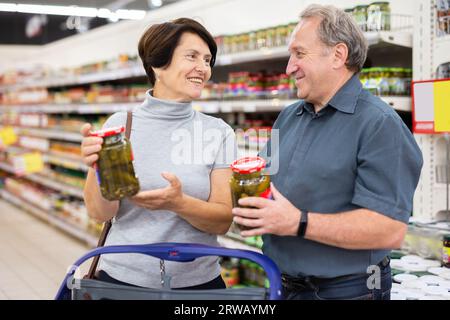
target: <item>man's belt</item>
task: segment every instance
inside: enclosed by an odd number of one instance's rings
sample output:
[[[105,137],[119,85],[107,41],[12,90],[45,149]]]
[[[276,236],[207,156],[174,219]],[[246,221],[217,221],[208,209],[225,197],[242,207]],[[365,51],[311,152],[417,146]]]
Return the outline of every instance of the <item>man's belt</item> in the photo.
[[[360,278],[364,278],[370,276],[366,273],[367,274],[361,273],[363,274],[355,274],[340,276],[332,278],[321,278],[312,276],[298,277],[293,277],[287,274],[282,274],[282,283],[285,288],[292,291],[297,291],[314,290],[321,286],[328,284],[354,279]],[[377,265],[383,268],[388,266],[390,262],[390,258],[387,256]]]

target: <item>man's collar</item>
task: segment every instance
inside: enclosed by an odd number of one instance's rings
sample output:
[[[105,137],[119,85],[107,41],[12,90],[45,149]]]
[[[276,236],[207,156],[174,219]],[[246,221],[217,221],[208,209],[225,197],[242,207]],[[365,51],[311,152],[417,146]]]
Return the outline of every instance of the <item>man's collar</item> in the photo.
[[[354,74],[337,92],[327,105],[329,105],[339,111],[344,113],[353,114],[355,110],[358,98],[362,90],[362,85],[359,79],[359,74]],[[302,101],[299,105],[297,115],[302,115],[305,108],[313,108],[307,111],[314,111],[312,104]]]

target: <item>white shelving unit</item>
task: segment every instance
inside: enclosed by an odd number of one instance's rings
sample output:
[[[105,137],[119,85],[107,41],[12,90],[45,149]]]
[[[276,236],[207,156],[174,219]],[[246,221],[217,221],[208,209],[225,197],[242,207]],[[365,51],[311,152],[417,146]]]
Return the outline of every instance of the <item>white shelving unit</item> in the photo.
[[[417,220],[429,221],[445,219],[449,219],[449,214],[445,214],[446,206],[446,202],[447,192],[444,184],[438,182],[436,168],[445,164],[445,146],[443,134],[416,134],[415,137],[422,152],[424,162],[418,186],[415,193],[413,207],[413,215]],[[416,16],[422,22],[415,25],[414,34],[413,66],[414,74],[414,81],[436,79],[436,72],[439,65],[450,62],[450,36],[440,37],[436,37],[437,15],[436,9],[437,7],[437,0],[414,0]]]
[[[70,113],[81,114],[92,114],[109,113],[113,113],[121,111],[131,111],[142,103],[98,103],[94,104],[41,104],[19,105],[15,105],[5,106],[1,108],[4,113],[9,112],[21,113],[58,114]]]
[[[17,127],[13,127],[16,134],[19,135],[33,136],[37,137],[62,140],[79,143],[82,141],[82,137],[81,133],[71,132],[67,132],[58,130],[50,129],[33,128]]]
[[[53,180],[41,174],[28,174],[26,175],[22,175],[19,177],[29,180],[60,192],[64,194],[68,194],[72,196],[76,197],[83,200],[83,192],[81,189],[62,183]],[[17,173],[13,166],[3,162],[0,162],[0,169],[1,169],[16,176]]]
[[[283,108],[299,101],[292,99],[276,99],[243,100],[199,101],[193,101],[193,108],[198,111],[210,114],[222,113],[241,112],[249,113],[262,112],[281,111]],[[80,105],[76,104],[66,105],[33,105],[25,106],[21,105],[4,107],[3,112],[26,113],[40,113],[47,114],[51,113],[58,114],[72,113],[87,114],[111,114],[115,112],[126,112],[132,110],[141,103],[110,103],[108,104]],[[381,98],[395,109],[401,111],[411,111],[411,98],[400,96],[382,96]],[[48,138],[56,138],[56,130],[45,130],[38,128],[34,128],[16,127],[20,134],[26,131],[31,135]],[[82,136],[77,133],[71,133],[63,132],[63,137],[60,139],[79,142]],[[62,131],[58,131],[60,135]]]

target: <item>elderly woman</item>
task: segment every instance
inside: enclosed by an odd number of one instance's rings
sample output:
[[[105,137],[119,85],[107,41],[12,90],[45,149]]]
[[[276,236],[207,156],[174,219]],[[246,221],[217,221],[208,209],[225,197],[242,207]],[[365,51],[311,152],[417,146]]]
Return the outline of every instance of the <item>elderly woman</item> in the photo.
[[[232,207],[228,181],[231,175],[229,165],[235,155],[236,149],[233,130],[222,120],[193,110],[192,101],[199,98],[204,85],[210,78],[217,50],[213,37],[202,25],[192,19],[182,18],[170,22],[152,25],[139,40],[139,54],[153,89],[148,91],[146,99],[142,105],[134,109],[132,116],[131,143],[133,147],[135,171],[139,178],[141,191],[133,197],[118,201],[109,201],[102,198],[93,167],[102,146],[102,138],[90,137],[91,124],[85,124],[81,130],[83,135],[82,152],[85,163],[90,166],[84,191],[84,198],[90,217],[98,221],[114,220],[105,245],[117,245],[171,242],[198,243],[217,246],[217,235],[226,233],[232,221]],[[161,286],[161,281],[159,260],[151,257],[130,254],[126,255],[107,255],[100,259],[98,279],[110,282],[156,288]],[[166,273],[171,276],[171,288],[197,289],[224,288],[217,257],[204,257],[188,263],[166,262],[165,267]],[[104,124],[104,128],[125,125],[127,116],[126,112],[119,112],[112,115]]]

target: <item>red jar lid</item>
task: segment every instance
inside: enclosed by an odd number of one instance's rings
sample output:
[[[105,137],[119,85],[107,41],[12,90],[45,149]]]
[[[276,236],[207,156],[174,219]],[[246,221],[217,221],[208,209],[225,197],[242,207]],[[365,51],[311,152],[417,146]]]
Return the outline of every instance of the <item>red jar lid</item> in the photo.
[[[106,129],[95,131],[90,133],[90,136],[101,137],[106,137],[116,135],[124,132],[125,131],[125,127],[124,126],[120,126],[118,127],[106,128]]]
[[[261,171],[264,167],[265,169],[266,162],[263,158],[259,157],[245,157],[234,161],[231,165],[231,167],[232,171],[241,174],[249,174]]]

